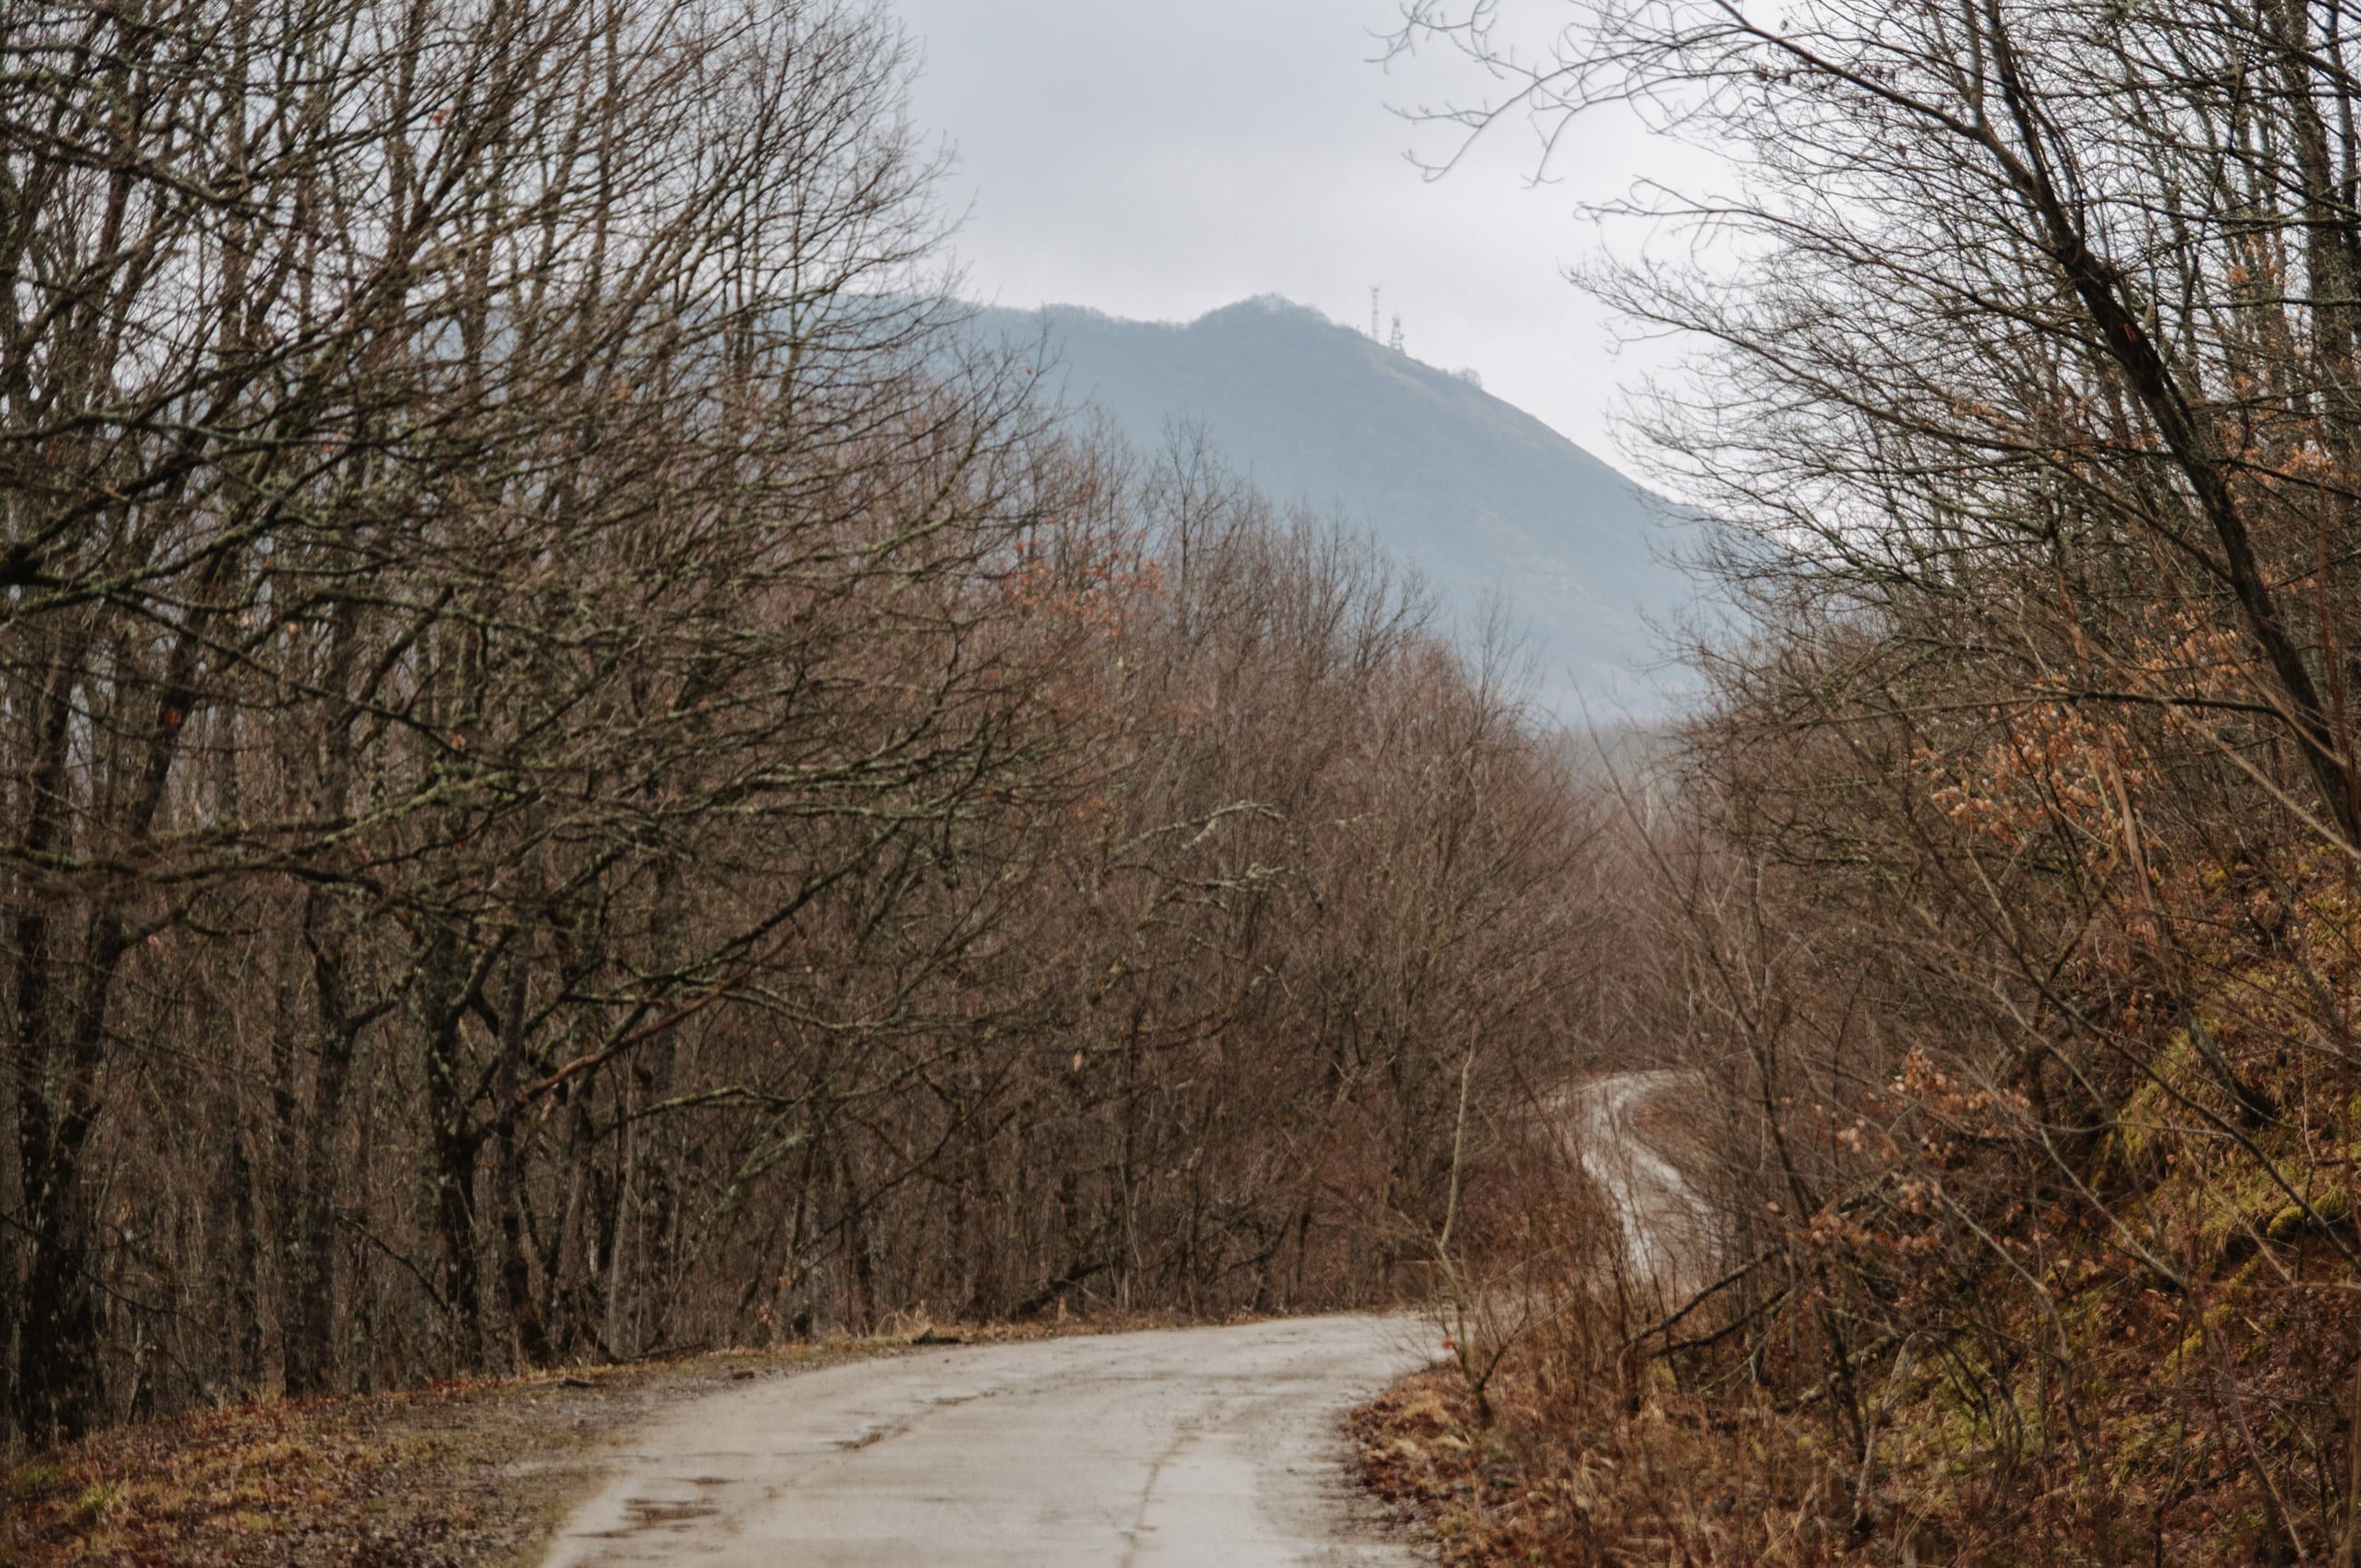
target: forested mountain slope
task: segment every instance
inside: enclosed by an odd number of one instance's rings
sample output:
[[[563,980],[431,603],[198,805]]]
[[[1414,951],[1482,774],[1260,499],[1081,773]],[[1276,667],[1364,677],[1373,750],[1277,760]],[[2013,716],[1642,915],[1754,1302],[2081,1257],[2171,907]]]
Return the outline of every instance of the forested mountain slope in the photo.
[[[1425,364],[1303,306],[1267,295],[1218,309],[1185,325],[1125,320],[1077,307],[980,312],[982,329],[1033,352],[1071,406],[1096,405],[1138,446],[1154,448],[1175,421],[1203,424],[1220,453],[1274,497],[1341,509],[1437,588],[1462,627],[1473,629],[1491,594],[1500,594],[1513,625],[1529,636],[1542,699],[1566,716],[1627,706],[1654,711],[1665,699],[1655,624],[1680,617],[1695,590],[1675,564],[1686,551],[1686,533],[1659,500],[1536,418],[1487,393],[1469,377]]]

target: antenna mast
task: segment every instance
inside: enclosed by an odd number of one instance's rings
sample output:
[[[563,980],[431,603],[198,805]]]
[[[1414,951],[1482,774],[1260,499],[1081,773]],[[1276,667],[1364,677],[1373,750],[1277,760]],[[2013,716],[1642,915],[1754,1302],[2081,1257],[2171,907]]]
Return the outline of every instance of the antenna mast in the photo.
[[[1401,315],[1397,314],[1393,316],[1391,334],[1388,345],[1393,351],[1399,353],[1406,352]]]
[[[1371,341],[1378,340],[1380,334],[1380,309],[1379,305],[1380,291],[1378,286],[1372,285],[1370,289],[1370,321],[1369,336]]]

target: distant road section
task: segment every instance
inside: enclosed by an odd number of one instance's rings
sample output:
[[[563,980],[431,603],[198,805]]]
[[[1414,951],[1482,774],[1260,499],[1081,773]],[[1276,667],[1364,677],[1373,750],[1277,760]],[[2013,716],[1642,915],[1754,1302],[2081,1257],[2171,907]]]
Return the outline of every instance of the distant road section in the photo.
[[[1374,1526],[1349,1492],[1339,1419],[1356,1403],[1430,1360],[1416,1319],[1340,1316],[937,1350],[772,1379],[693,1403],[634,1444],[610,1483],[566,1523],[546,1568],[695,1564],[705,1568],[1409,1568],[1420,1559]]]
[[[1665,1127],[1647,1123],[1650,1113],[1704,1097],[1708,1087],[1698,1075],[1683,1070],[1653,1070],[1609,1075],[1575,1086],[1558,1098],[1555,1111],[1571,1150],[1608,1199],[1608,1209],[1624,1233],[1626,1285],[1644,1295],[1653,1294],[1667,1310],[1709,1284],[1721,1256],[1714,1213],[1664,1146]]]

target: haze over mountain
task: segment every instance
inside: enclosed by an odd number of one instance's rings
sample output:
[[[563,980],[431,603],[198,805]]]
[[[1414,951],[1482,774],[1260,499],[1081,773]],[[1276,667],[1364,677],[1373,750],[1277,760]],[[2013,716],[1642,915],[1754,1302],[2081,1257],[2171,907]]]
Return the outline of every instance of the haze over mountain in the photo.
[[[1563,716],[1660,710],[1667,690],[1649,620],[1679,616],[1696,590],[1676,566],[1683,525],[1631,481],[1533,417],[1483,391],[1472,376],[1431,367],[1306,307],[1267,295],[1219,309],[1184,325],[1124,320],[1080,307],[980,311],[979,327],[1021,346],[1042,345],[1045,373],[1060,376],[1070,405],[1096,404],[1135,445],[1153,450],[1174,421],[1202,422],[1221,453],[1276,500],[1342,509],[1437,589],[1461,629],[1473,627],[1492,593],[1532,643],[1542,701]]]

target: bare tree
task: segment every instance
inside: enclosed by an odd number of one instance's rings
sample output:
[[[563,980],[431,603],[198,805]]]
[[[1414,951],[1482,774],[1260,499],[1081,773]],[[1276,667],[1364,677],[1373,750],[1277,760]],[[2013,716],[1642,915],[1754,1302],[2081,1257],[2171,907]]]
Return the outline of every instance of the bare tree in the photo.
[[[1307,1306],[1371,1299],[1408,1280],[1448,1200],[1463,1126],[1549,1055],[1587,921],[1560,888],[1592,826],[1581,792],[1495,673],[1468,668],[1435,634],[1423,596],[1342,530],[1279,516],[1196,450],[1147,465],[1047,421],[1019,367],[975,346],[944,300],[929,155],[904,117],[909,50],[867,4],[335,4],[0,9],[0,233],[11,268],[1,380],[0,920],[6,921],[0,1424],[20,1440],[200,1400],[387,1386],[438,1374],[872,1327],[908,1314]]]
[[[1639,322],[1696,335],[1697,375],[1643,402],[1640,425],[1676,485],[1733,526],[1719,566],[1752,624],[1705,653],[1715,692],[1691,735],[1681,814],[1660,837],[1656,917],[1683,956],[1659,1048],[1717,1083],[1715,1158],[1734,1271],[1708,1299],[1638,1329],[1733,1421],[1811,1411],[1835,1447],[1815,1493],[1864,1557],[1981,1550],[2039,1526],[2058,1560],[2326,1559],[2352,1550],[2347,1412],[2354,1341],[2335,1300],[2356,1262],[2343,1158],[2351,1099],[2353,932],[2343,917],[2361,837],[2353,690],[2355,142],[2349,12],[2337,6],[1809,6],[1782,16],[1679,0],[1600,12],[1544,57],[1512,58],[1484,7],[1414,6],[1409,35],[1448,35],[1506,74],[1512,96],[1467,111],[1469,125],[1530,110],[1553,141],[1575,138],[1586,106],[1630,100],[1733,160],[1728,191],[1621,203],[1713,244],[1590,279]],[[1672,1511],[1732,1562],[1768,1548],[1685,1503]],[[1925,1457],[1934,1432],[1974,1434],[1975,1479],[1946,1479]]]

